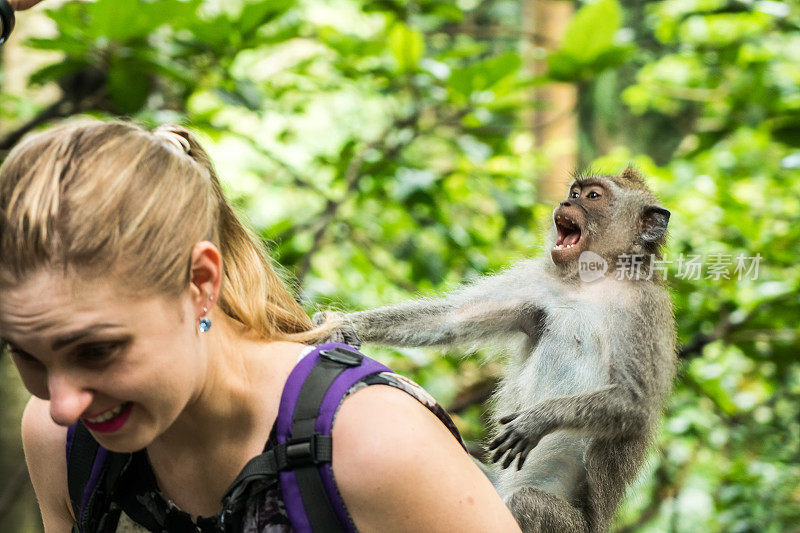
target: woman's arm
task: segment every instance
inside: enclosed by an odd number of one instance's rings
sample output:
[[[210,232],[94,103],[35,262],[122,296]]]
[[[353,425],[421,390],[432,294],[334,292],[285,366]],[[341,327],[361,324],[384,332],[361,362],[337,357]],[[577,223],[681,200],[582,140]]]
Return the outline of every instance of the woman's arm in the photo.
[[[49,413],[49,402],[32,397],[25,408],[22,419],[22,440],[29,473],[39,504],[46,533],[66,533],[71,531],[74,522],[68,496],[67,469],[65,451],[67,428],[56,425],[52,420]]]
[[[343,402],[333,427],[333,467],[337,485],[359,531],[369,531],[481,532],[520,531],[513,517],[489,481],[437,417],[411,396],[393,387],[374,385],[358,391]]]

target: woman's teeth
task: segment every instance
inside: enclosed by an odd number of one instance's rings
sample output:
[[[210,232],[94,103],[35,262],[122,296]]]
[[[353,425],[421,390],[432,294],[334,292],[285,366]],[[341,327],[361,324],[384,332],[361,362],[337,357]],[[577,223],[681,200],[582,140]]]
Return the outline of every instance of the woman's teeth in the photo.
[[[93,418],[87,418],[86,420],[91,423],[95,424],[104,422],[109,420],[115,417],[121,413],[123,409],[125,404],[121,404],[113,409],[104,413]]]

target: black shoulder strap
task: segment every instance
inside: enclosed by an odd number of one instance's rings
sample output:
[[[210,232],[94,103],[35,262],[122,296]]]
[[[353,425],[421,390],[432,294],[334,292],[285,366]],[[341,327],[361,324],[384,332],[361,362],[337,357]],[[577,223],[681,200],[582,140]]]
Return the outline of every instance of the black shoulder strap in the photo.
[[[320,461],[315,455],[324,455],[323,461],[329,463],[332,459],[332,436],[317,434],[316,424],[322,402],[332,383],[341,373],[360,361],[347,362],[327,357],[328,353],[324,352],[302,385],[292,417],[292,438],[287,444],[287,455],[293,459],[295,477],[312,531],[337,533],[347,531],[336,514],[318,468]]]
[[[74,428],[67,458],[68,484],[68,490],[73,512],[78,522],[80,522],[82,511],[84,489],[91,475],[92,468],[94,464],[99,446],[85,427],[78,422]]]
[[[99,504],[111,493],[119,476],[127,463],[131,455],[111,452],[99,446],[88,430],[80,422],[75,425],[74,432],[70,434],[67,460],[68,488],[72,508],[76,518],[76,529],[82,532],[97,532],[99,518],[106,512],[104,506]]]

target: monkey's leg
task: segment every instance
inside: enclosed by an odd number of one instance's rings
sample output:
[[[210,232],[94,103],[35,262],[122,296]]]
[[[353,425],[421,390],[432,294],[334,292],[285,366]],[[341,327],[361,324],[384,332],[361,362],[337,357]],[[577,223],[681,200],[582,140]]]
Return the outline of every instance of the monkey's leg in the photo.
[[[586,519],[581,511],[562,498],[539,489],[528,486],[518,490],[512,495],[507,504],[524,533],[584,533],[589,531]]]

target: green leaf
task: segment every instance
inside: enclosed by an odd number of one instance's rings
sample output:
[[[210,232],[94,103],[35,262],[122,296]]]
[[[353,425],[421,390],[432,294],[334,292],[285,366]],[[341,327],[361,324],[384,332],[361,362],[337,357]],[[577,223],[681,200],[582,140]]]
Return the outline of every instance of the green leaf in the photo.
[[[773,134],[775,139],[789,146],[800,147],[800,119],[797,123],[779,127],[773,130]]]
[[[30,47],[41,50],[54,50],[63,52],[70,56],[82,56],[89,52],[91,48],[89,43],[85,40],[80,39],[69,35],[61,35],[51,39],[43,38],[31,38],[25,44]]]
[[[218,87],[217,92],[222,100],[231,105],[242,106],[252,111],[260,111],[262,104],[262,97],[256,85],[248,80],[233,80],[224,87]]]
[[[552,53],[548,58],[548,71],[549,77],[555,80],[566,81],[578,80],[581,76],[583,65],[571,54],[560,52]]]
[[[53,81],[58,82],[67,76],[91,65],[83,61],[78,61],[68,60],[48,65],[42,68],[30,75],[28,82],[30,86],[39,85]]]
[[[58,9],[49,9],[45,11],[51,19],[55,22],[59,32],[63,35],[68,35],[74,38],[83,39],[87,37],[88,26],[90,26],[90,18],[88,14],[89,3],[79,2],[67,2]]]
[[[403,73],[417,70],[421,58],[423,57],[425,49],[425,42],[422,33],[417,30],[410,28],[402,22],[397,22],[388,34],[388,46],[396,61],[399,71]]]
[[[142,72],[136,63],[128,60],[117,59],[111,63],[108,73],[108,89],[111,99],[120,110],[127,114],[132,114],[138,111],[144,106],[150,91],[150,84],[149,77],[146,72]]]
[[[185,86],[191,87],[197,84],[197,78],[193,76],[191,72],[174,63],[170,63],[164,59],[158,58],[148,54],[137,57],[143,68],[173,80]]]
[[[583,62],[571,54],[559,52],[551,54],[548,58],[548,76],[553,80],[572,82],[592,78],[602,71],[622,64],[630,56],[634,49],[630,47],[612,47],[605,50],[589,62]]]
[[[248,4],[243,8],[236,25],[238,30],[241,34],[247,34],[258,29],[261,26],[283,14],[296,4],[294,0],[267,0],[254,3]]]
[[[613,46],[614,35],[621,28],[621,9],[617,0],[601,0],[586,5],[577,11],[571,20],[565,32],[560,52],[571,56],[580,62],[588,63]]]
[[[209,50],[221,55],[228,53],[231,40],[231,36],[235,33],[236,29],[234,23],[226,16],[221,15],[211,19],[195,19],[190,21],[188,28],[192,33],[195,38],[190,41],[186,41],[180,40],[184,45],[205,51]]]
[[[200,4],[199,0],[184,1],[178,0],[157,0],[153,1],[135,0],[126,0],[121,2],[117,0],[99,0],[88,5],[88,13],[93,23],[86,28],[86,35],[94,38],[103,37],[120,42],[146,38],[158,28],[175,20],[192,17]]]
[[[518,53],[514,52],[507,53],[487,58],[462,69],[453,70],[450,77],[450,87],[457,93],[468,98],[472,93],[491,89],[510,76],[517,72],[521,66],[521,59]]]

